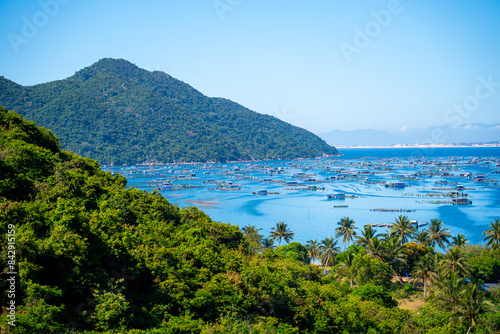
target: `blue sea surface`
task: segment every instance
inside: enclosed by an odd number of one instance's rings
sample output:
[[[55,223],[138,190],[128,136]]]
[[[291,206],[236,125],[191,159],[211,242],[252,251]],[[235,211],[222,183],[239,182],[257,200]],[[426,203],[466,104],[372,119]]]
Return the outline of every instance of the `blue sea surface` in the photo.
[[[495,218],[500,218],[500,175],[494,172],[500,170],[500,148],[481,148],[385,149],[341,149],[342,157],[287,161],[265,161],[246,163],[208,164],[195,164],[154,166],[107,167],[113,172],[119,172],[128,178],[128,186],[151,191],[159,186],[161,194],[171,202],[181,207],[193,205],[204,211],[214,220],[241,226],[255,225],[263,235],[268,235],[277,222],[284,221],[295,234],[294,240],[303,243],[312,239],[322,239],[335,236],[335,229],[339,220],[347,215],[354,220],[359,230],[366,224],[392,223],[399,215],[403,214],[420,223],[425,223],[435,218],[442,220],[452,235],[465,234],[471,243],[483,243],[482,233]],[[428,193],[448,193],[458,185],[464,186],[472,205],[433,204],[429,201],[452,201],[451,198],[431,198]],[[327,194],[342,193],[355,197],[342,200],[327,199]],[[415,210],[408,212],[378,212],[369,210],[376,208]],[[387,187],[382,183],[403,182],[408,186],[402,189]],[[360,176],[331,180],[326,178],[365,172]],[[401,180],[401,176],[409,177],[418,172],[435,174],[409,179]],[[280,194],[257,195],[252,193],[262,189]],[[288,186],[280,182],[297,181],[301,187]],[[223,182],[233,182],[224,190],[216,190]],[[171,186],[184,184],[184,189],[168,190]],[[231,185],[240,189],[226,190]],[[314,186],[325,189],[305,189]],[[262,182],[270,178],[274,183]],[[458,176],[470,172],[468,176]],[[379,233],[386,228],[378,228]],[[446,172],[452,176],[443,176]]]

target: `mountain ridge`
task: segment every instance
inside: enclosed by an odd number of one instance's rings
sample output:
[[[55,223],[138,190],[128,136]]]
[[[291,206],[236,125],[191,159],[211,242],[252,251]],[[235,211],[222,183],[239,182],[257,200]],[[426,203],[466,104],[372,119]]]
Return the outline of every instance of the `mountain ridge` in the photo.
[[[51,130],[59,137],[64,148],[106,164],[135,164],[147,161],[163,163],[184,161],[188,162],[225,161],[303,158],[338,154],[337,150],[309,131],[291,125],[271,116],[256,113],[228,99],[207,97],[191,86],[163,72],[158,71],[150,72],[122,59],[105,58],[65,79],[29,86],[22,86],[5,78],[0,78],[0,104]]]

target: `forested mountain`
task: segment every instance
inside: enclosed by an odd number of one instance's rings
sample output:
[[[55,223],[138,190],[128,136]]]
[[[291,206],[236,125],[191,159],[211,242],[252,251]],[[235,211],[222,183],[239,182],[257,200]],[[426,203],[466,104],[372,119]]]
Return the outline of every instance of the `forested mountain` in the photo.
[[[141,69],[125,60],[103,59],[89,67],[82,69],[67,79],[26,87],[21,86],[0,76],[0,104],[51,130],[59,137],[64,148],[86,157],[91,157],[105,164],[130,164],[148,161],[170,162],[179,161],[225,161],[278,158],[287,159],[339,154],[334,148],[312,133],[284,122],[274,117],[257,113],[227,99],[207,97],[187,84],[159,71],[151,72]]]

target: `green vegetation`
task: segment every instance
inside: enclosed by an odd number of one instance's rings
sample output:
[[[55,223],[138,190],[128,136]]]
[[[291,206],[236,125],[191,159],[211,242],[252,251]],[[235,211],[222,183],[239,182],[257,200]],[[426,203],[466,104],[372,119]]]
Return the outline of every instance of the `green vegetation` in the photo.
[[[293,239],[294,233],[288,228],[286,223],[282,222],[278,222],[275,228],[274,226],[271,230],[270,237],[274,240],[278,240],[278,246],[280,246],[281,242],[282,238],[283,239],[288,243]]]
[[[68,332],[149,334],[164,333],[490,333],[500,331],[500,293],[498,288],[483,290],[481,286],[500,277],[500,250],[496,245],[454,245],[442,254],[430,246],[432,231],[428,230],[429,240],[420,243],[409,241],[415,232],[403,216],[396,219],[392,234],[380,235],[366,229],[353,245],[353,238],[345,237],[346,251],[340,252],[337,239],[311,240],[306,247],[292,240],[293,232],[282,221],[270,233],[282,244],[275,249],[272,238],[263,236],[255,226],[239,227],[212,221],[207,215],[193,207],[181,209],[171,204],[158,193],[127,189],[125,177],[103,172],[97,162],[60,149],[55,135],[0,107],[0,245],[1,249],[0,306],[10,306],[9,281],[8,234],[15,233],[16,307],[15,328],[9,325],[8,311],[0,315],[0,330],[4,333],[64,333]],[[417,312],[400,307],[408,298],[424,303]],[[351,236],[357,236],[353,220],[346,217]],[[404,281],[409,275],[413,276],[413,287]],[[322,268],[313,262],[320,259]]]
[[[337,223],[338,227],[336,229],[336,237],[342,237],[343,239],[343,251],[345,251],[346,245],[347,242],[351,242],[356,234],[354,224],[355,222],[347,216],[343,218]]]
[[[277,158],[288,159],[338,154],[335,148],[328,145],[320,138],[307,131],[284,122],[274,117],[257,113],[227,99],[207,97],[188,85],[162,72],[148,72],[124,60],[103,59],[89,67],[82,69],[67,79],[26,87],[20,86],[0,76],[0,104],[51,130],[59,137],[64,148],[85,157],[96,159],[102,164],[132,164],[157,161],[164,163],[179,161],[228,161]]]

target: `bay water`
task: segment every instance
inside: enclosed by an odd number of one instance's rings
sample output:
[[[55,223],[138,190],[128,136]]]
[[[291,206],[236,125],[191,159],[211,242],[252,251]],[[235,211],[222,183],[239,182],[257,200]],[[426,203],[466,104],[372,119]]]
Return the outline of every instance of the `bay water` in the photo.
[[[483,232],[495,218],[500,218],[500,147],[456,147],[450,148],[435,148],[339,149],[343,156],[317,159],[286,161],[269,161],[217,164],[185,164],[154,166],[103,167],[115,173],[120,173],[128,178],[128,186],[150,191],[159,188],[162,195],[172,203],[181,207],[194,205],[204,211],[214,220],[241,226],[255,225],[266,237],[277,223],[283,220],[295,234],[293,240],[305,244],[307,240],[334,237],[338,221],[348,215],[360,231],[365,224],[377,224],[392,223],[401,214],[420,223],[426,223],[435,218],[442,220],[453,236],[464,234],[471,243],[483,243]],[[428,196],[434,193],[446,194],[458,187],[464,187],[471,205],[451,205],[452,198]],[[346,193],[344,200],[329,199],[328,194]],[[393,183],[405,183],[406,187],[398,188],[384,186]],[[370,209],[402,210],[402,212],[379,212]],[[259,190],[266,190],[268,195],[258,195]],[[386,228],[376,228],[378,232],[385,232]]]

